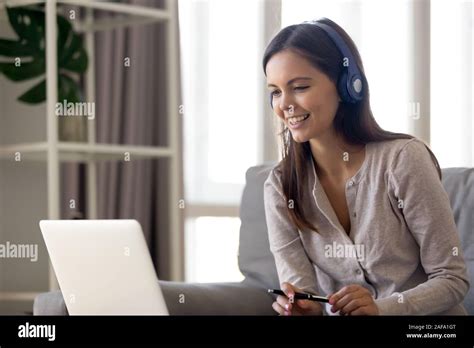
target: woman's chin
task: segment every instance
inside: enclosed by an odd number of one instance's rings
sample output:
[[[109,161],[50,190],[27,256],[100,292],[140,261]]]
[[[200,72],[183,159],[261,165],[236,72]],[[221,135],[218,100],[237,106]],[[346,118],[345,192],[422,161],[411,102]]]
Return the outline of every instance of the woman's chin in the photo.
[[[308,141],[307,137],[297,133],[296,134],[292,133],[292,137],[295,142],[299,143],[303,143]]]

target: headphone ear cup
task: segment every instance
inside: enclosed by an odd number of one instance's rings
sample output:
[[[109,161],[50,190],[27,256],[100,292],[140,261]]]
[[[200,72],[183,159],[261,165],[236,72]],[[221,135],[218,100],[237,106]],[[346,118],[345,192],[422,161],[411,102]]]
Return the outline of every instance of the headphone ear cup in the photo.
[[[347,80],[348,76],[347,71],[348,70],[344,69],[341,74],[338,81],[338,85],[337,87],[340,98],[345,102],[350,102],[352,98],[351,97],[347,89]]]

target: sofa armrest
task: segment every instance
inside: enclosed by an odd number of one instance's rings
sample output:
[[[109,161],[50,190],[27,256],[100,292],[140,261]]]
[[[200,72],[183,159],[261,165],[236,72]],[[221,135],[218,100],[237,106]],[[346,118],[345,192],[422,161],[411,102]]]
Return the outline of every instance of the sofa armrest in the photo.
[[[273,297],[267,293],[265,289],[254,287],[250,287],[241,283],[192,283],[170,282],[160,282],[163,292],[170,314],[175,315],[272,315],[276,314],[272,308]],[[183,303],[180,299],[185,299]]]
[[[251,287],[242,283],[186,283],[180,282],[160,281],[160,285],[169,311],[171,315],[276,315],[271,306],[273,300],[272,296],[266,293],[265,289],[255,287]],[[60,291],[41,294],[35,298],[33,311],[34,315],[68,315],[67,310],[62,295]]]

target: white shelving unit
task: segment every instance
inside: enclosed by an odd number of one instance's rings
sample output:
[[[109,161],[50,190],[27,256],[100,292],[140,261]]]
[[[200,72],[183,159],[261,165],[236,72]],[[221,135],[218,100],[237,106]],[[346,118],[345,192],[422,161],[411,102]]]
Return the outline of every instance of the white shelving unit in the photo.
[[[121,160],[128,151],[133,159],[158,158],[167,158],[169,162],[170,197],[169,204],[176,207],[179,201],[180,190],[179,181],[180,172],[178,108],[178,61],[178,27],[177,0],[165,0],[165,9],[161,9],[97,0],[5,0],[0,2],[0,12],[6,7],[14,7],[42,3],[46,3],[46,40],[47,110],[46,114],[47,140],[42,142],[0,145],[0,158],[14,158],[16,152],[21,152],[22,159],[46,161],[47,167],[48,219],[60,219],[60,161],[79,161],[87,164],[87,216],[91,219],[97,218],[96,163],[101,160]],[[90,58],[86,78],[86,99],[90,102],[95,101],[94,32],[99,31],[163,21],[166,27],[168,111],[167,109],[169,142],[167,147],[137,146],[95,143],[95,120],[88,120],[88,143],[61,142],[58,138],[58,118],[55,114],[55,104],[57,100],[57,74],[56,17],[58,4],[80,6],[86,8],[86,17],[84,22],[74,24],[75,30],[84,33],[86,49]],[[182,223],[178,209],[170,209],[170,232],[171,278],[177,281],[184,279],[183,245]],[[0,292],[0,300],[18,300],[33,299],[37,293],[25,292]],[[118,18],[93,21],[93,10],[109,11],[124,15]],[[49,270],[49,282],[50,290],[59,289],[51,264]]]

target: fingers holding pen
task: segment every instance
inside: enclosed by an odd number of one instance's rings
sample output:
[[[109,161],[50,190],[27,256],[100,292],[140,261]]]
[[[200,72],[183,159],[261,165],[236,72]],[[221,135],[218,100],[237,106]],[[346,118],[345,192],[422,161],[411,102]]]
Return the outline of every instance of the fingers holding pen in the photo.
[[[272,303],[272,308],[280,315],[287,316],[292,315],[294,297],[295,291],[290,283],[282,283],[281,289],[285,294],[285,296],[281,295],[278,295],[276,301]]]
[[[292,307],[292,305],[286,296],[279,295],[276,300],[277,301],[273,302],[272,307],[278,314],[283,316],[287,316],[291,315]]]
[[[278,313],[278,314],[282,316],[287,315],[286,312],[285,308],[278,303],[278,301],[276,301],[272,303],[272,307],[274,311]]]
[[[299,315],[321,315],[323,307],[318,303],[313,301],[302,299],[295,299],[297,293],[303,293],[303,291],[289,283],[285,282],[281,284],[281,291],[279,296],[278,294],[276,301],[272,303],[272,308],[280,315],[286,316]]]
[[[285,296],[280,295],[278,296],[277,297],[277,301],[280,306],[285,309],[285,311],[289,312],[291,313],[293,306],[291,299],[290,299]]]

